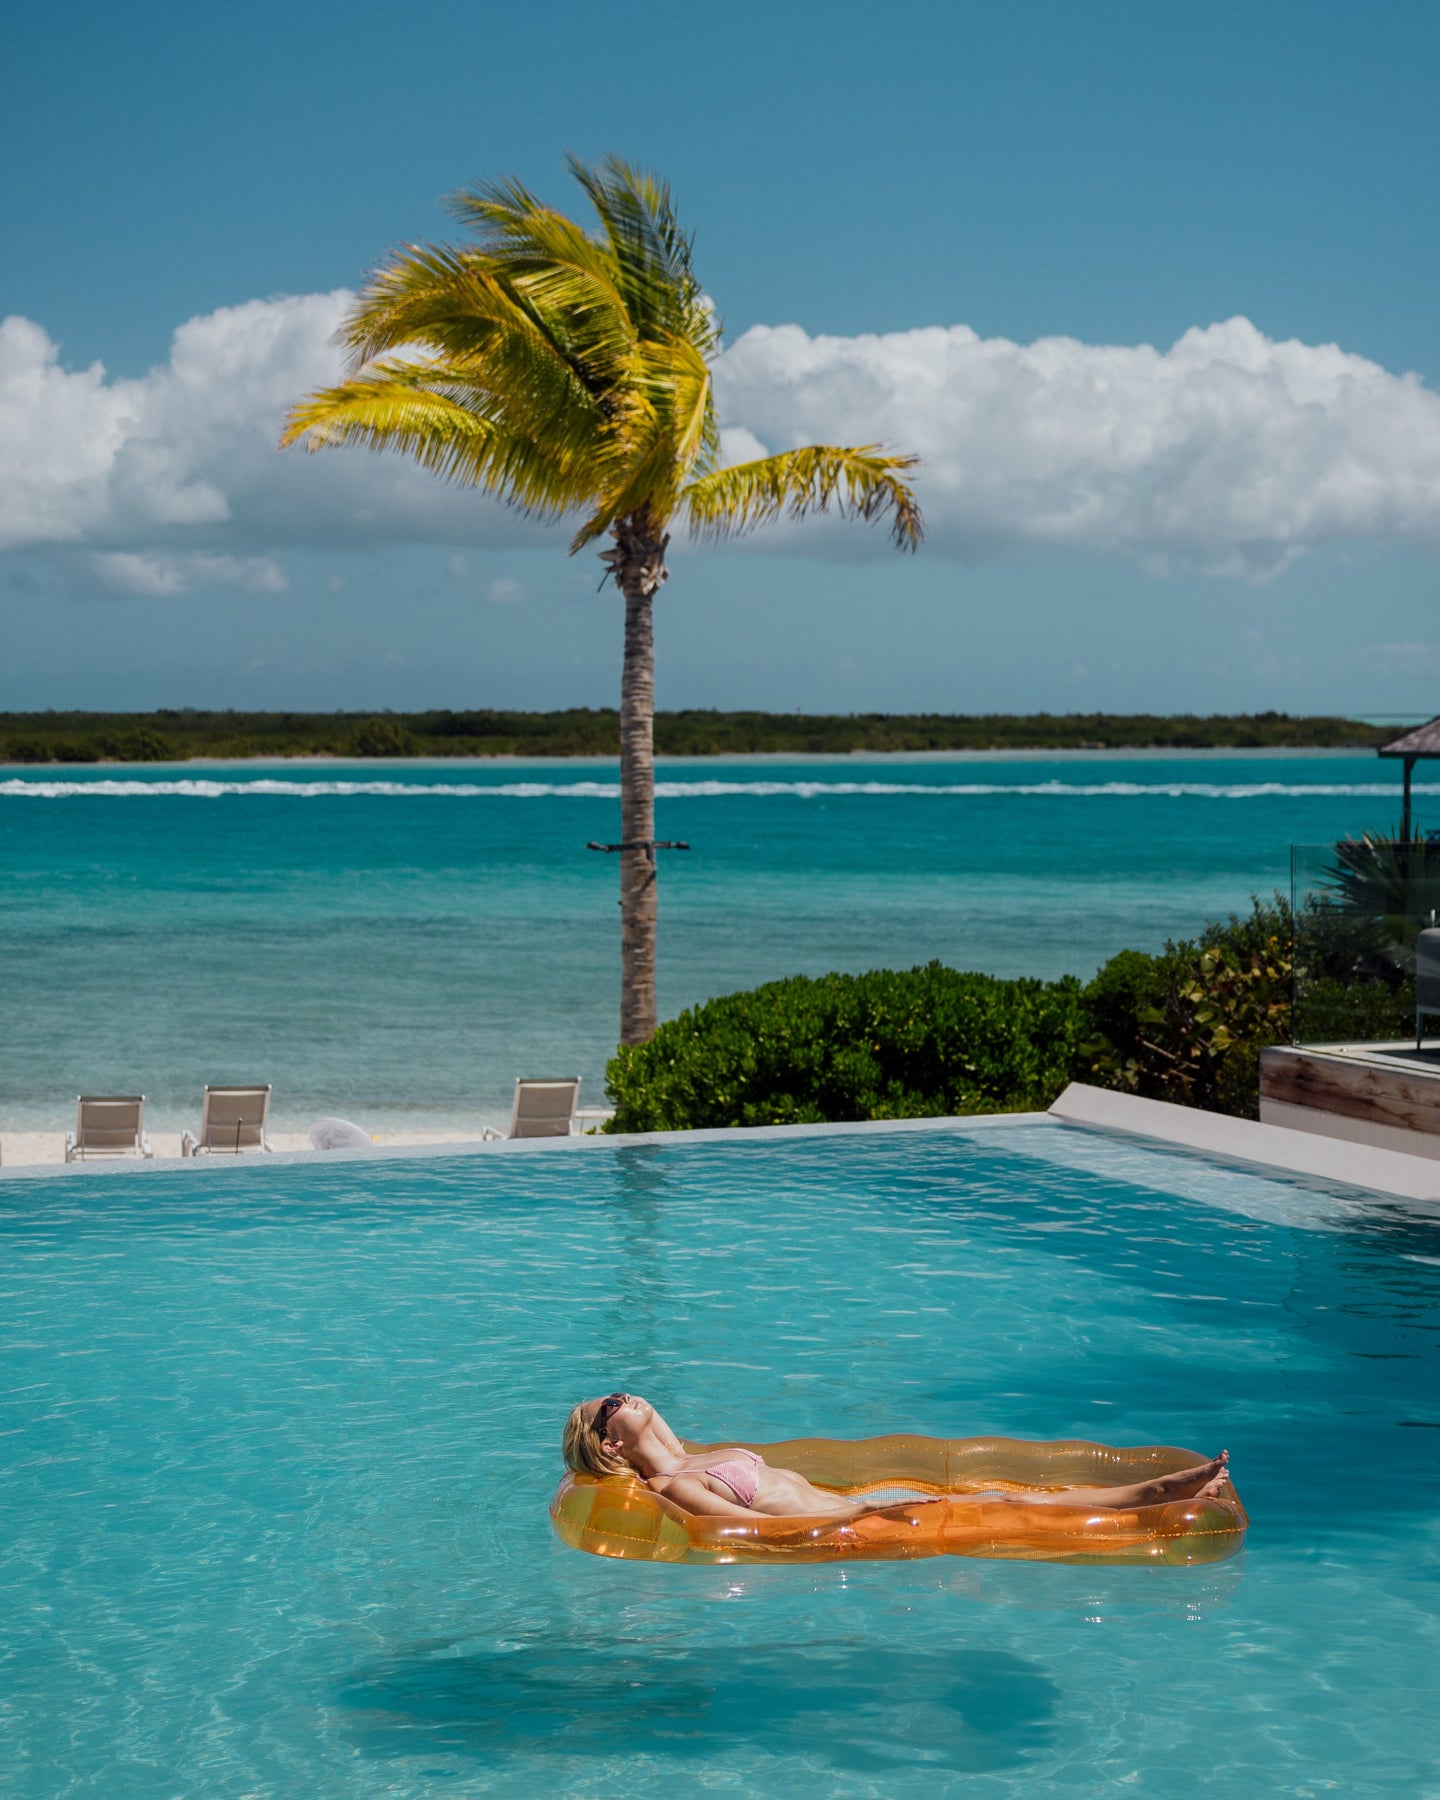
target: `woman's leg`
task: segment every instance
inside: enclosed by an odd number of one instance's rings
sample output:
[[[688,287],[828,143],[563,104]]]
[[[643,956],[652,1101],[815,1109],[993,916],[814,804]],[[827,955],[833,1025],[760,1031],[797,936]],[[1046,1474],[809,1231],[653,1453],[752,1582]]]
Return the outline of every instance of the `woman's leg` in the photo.
[[[1027,1503],[1041,1502],[1123,1509],[1197,1497],[1209,1497],[1219,1492],[1228,1474],[1228,1451],[1223,1451],[1215,1459],[1192,1468],[1160,1476],[1135,1484],[1105,1488],[1071,1487],[1059,1492],[1015,1496]]]

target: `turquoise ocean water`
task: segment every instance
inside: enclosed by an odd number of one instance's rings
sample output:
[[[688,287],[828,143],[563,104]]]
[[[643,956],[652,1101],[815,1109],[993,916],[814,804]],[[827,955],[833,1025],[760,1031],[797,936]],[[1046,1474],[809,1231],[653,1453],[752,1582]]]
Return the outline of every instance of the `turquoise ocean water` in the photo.
[[[1433,1796],[1440,1778],[1437,1479],[1440,1474],[1440,1225],[1394,1208],[1041,1123],[935,1130],[423,1160],[186,1169],[0,1181],[0,1788],[20,1800],[486,1795],[661,1796],[699,1792],[876,1800],[1223,1793],[1235,1800]],[[691,1568],[603,1561],[560,1548],[547,1525],[562,1417],[574,1399],[623,1384],[699,1437],[992,1433],[1228,1449],[1253,1524],[1243,1556],[1210,1569],[1070,1568],[958,1561],[768,1568]]]
[[[473,1130],[477,1119],[503,1120],[515,1075],[582,1073],[585,1099],[597,1103],[618,1014],[617,867],[584,844],[619,836],[614,765],[547,761],[0,769],[0,989],[4,995],[0,1129],[63,1128],[77,1091],[146,1091],[152,1126],[193,1125],[203,1082],[270,1080],[280,1128],[302,1128],[318,1113],[344,1113],[371,1127]],[[659,995],[662,1012],[783,975],[943,961],[1002,974],[1088,974],[1116,949],[1153,948],[1288,882],[1288,845],[1392,824],[1399,810],[1396,768],[1367,755],[1117,756],[1091,753],[1063,757],[689,761],[661,765],[657,831],[694,847],[663,859]],[[1422,820],[1440,785],[1417,783]]]

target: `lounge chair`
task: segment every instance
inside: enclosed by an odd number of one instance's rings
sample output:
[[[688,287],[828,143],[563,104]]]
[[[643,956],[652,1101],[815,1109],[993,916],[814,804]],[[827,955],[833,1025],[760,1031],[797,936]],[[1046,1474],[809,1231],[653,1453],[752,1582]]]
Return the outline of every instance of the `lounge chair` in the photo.
[[[246,1087],[206,1086],[199,1134],[185,1133],[181,1145],[182,1158],[208,1154],[239,1154],[251,1151],[271,1152],[273,1148],[266,1136],[271,1087],[267,1085]]]
[[[574,1129],[581,1077],[554,1079],[533,1079],[517,1078],[509,1131],[503,1134],[487,1129],[485,1137],[492,1140],[507,1136],[511,1139],[561,1137],[570,1136]]]
[[[1416,1049],[1420,1050],[1423,1043],[1422,1026],[1426,1015],[1440,1015],[1440,928],[1430,928],[1418,932],[1415,952],[1416,974]]]
[[[75,1130],[65,1136],[65,1162],[91,1158],[129,1156],[152,1157],[153,1152],[143,1129],[145,1098],[138,1096],[78,1096]]]

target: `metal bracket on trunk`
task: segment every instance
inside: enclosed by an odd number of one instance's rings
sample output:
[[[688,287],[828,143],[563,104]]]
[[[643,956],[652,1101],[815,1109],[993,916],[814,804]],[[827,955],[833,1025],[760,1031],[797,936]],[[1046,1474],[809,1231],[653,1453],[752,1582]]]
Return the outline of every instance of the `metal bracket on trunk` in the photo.
[[[586,848],[590,850],[611,853],[629,850],[644,850],[653,864],[656,850],[673,850],[688,851],[691,847],[686,841],[641,839],[612,843],[588,842]]]

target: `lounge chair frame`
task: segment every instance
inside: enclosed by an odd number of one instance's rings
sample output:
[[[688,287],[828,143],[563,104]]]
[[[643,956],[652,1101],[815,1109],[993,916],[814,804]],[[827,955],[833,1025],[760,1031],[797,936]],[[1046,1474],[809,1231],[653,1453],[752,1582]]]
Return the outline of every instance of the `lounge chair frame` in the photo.
[[[181,1157],[220,1154],[270,1153],[274,1148],[266,1134],[271,1087],[267,1084],[262,1086],[229,1086],[207,1085],[205,1089],[201,1125],[198,1133],[185,1132],[181,1144]]]
[[[144,1095],[123,1096],[77,1096],[76,1126],[65,1138],[65,1161],[134,1156],[149,1158],[154,1154],[144,1130]]]
[[[516,1078],[509,1132],[504,1134],[487,1129],[484,1135],[488,1140],[569,1136],[575,1132],[581,1077],[560,1078]]]

